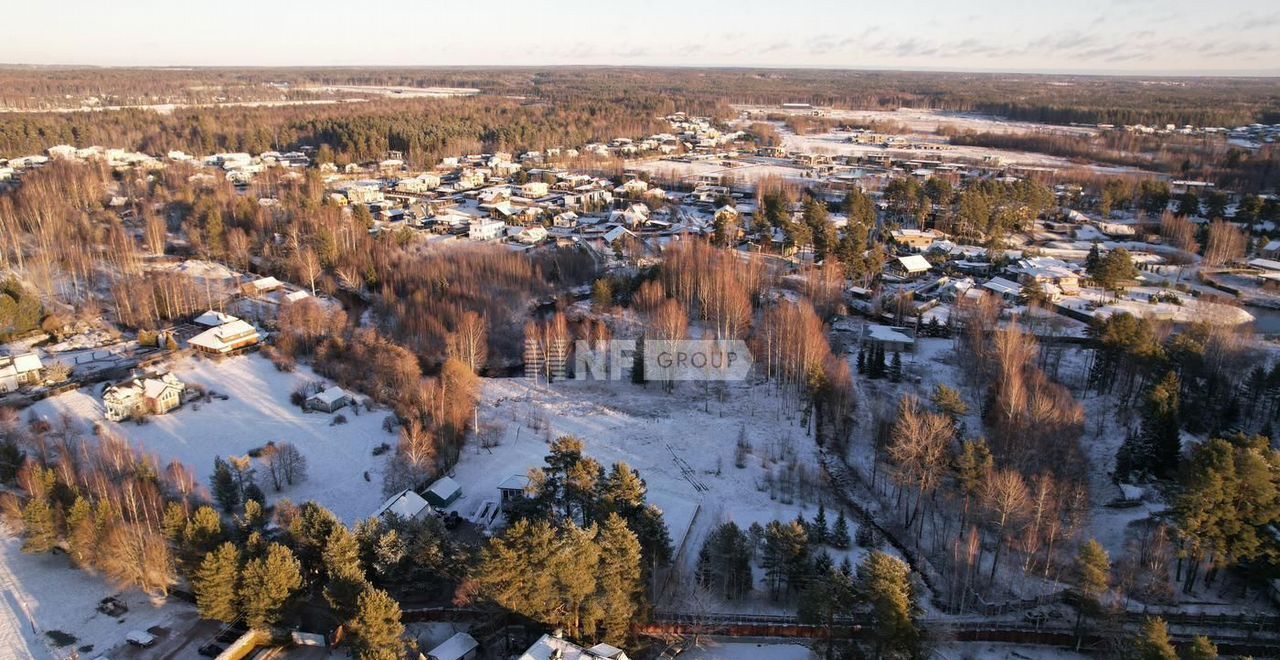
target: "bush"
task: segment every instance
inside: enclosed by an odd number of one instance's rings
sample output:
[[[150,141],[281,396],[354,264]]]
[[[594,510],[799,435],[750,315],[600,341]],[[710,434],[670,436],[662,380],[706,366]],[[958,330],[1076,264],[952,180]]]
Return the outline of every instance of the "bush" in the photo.
[[[391,448],[390,444],[384,442],[373,448],[372,453],[373,456],[380,456],[388,452]]]
[[[338,425],[344,425],[348,423],[348,419],[344,415],[340,414],[335,416],[331,422],[331,426]]]

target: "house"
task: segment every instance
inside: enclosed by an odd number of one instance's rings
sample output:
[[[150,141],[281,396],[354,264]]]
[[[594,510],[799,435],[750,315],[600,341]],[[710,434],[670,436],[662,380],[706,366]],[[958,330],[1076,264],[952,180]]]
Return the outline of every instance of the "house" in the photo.
[[[572,228],[577,226],[580,217],[572,211],[566,211],[555,215],[552,219],[552,223],[555,228]]]
[[[546,239],[548,234],[547,230],[543,226],[533,225],[534,226],[512,228],[509,234],[510,238],[518,242],[531,245],[536,244]]]
[[[982,288],[996,295],[1006,302],[1015,302],[1022,296],[1022,287],[1018,283],[999,277],[995,277],[982,285]]]
[[[1076,294],[1079,290],[1080,275],[1073,265],[1058,259],[1047,257],[1032,257],[1019,260],[1011,270],[1019,275],[1019,279],[1022,284],[1038,283],[1044,286],[1053,285],[1066,294]]]
[[[1280,257],[1280,240],[1271,240],[1262,247],[1259,252],[1260,257],[1270,260],[1274,260]]]
[[[930,270],[931,265],[925,257],[914,253],[913,255],[899,256],[888,263],[888,269],[892,272],[900,276],[908,278],[917,277],[926,273]]]
[[[584,648],[564,639],[558,633],[554,635],[544,635],[540,638],[527,650],[519,656],[519,660],[629,660],[628,656],[621,650],[606,644],[599,644],[589,649]]]
[[[164,414],[181,405],[181,398],[186,386],[171,373],[157,378],[137,378],[127,382],[108,386],[103,392],[103,401],[107,419],[118,422],[145,415],[155,415]]]
[[[251,282],[245,287],[246,293],[259,295],[271,292],[279,289],[283,287],[283,282],[272,276],[257,279]]]
[[[370,184],[364,185],[357,184],[347,187],[344,192],[349,203],[354,204],[369,204],[382,201],[386,198],[378,186]]]
[[[549,184],[539,181],[529,181],[520,187],[520,193],[522,197],[533,199],[544,197],[549,193]]]
[[[197,350],[209,354],[220,355],[258,344],[262,338],[255,327],[240,319],[235,319],[219,326],[210,328],[188,340],[188,345]]]
[[[43,366],[38,354],[32,352],[24,354],[7,356],[0,356],[0,394],[13,391],[23,386],[36,385],[40,383]]]
[[[425,494],[425,499],[432,505],[439,508],[445,507],[457,500],[461,493],[461,487],[457,482],[448,476],[444,476],[433,483],[427,490]]]
[[[902,352],[913,352],[915,347],[915,338],[907,328],[875,324],[866,324],[863,328],[860,344],[865,347],[877,346],[883,348],[887,353]]]
[[[420,518],[431,513],[431,508],[427,501],[417,493],[410,489],[406,489],[388,498],[370,517],[378,518],[391,514],[402,520],[408,521]]]
[[[472,660],[478,656],[478,642],[465,632],[458,632],[447,640],[429,651],[426,656],[428,660]]]
[[[331,386],[308,397],[305,402],[307,409],[331,413],[353,403],[353,398],[339,386]]]
[[[503,235],[506,228],[506,224],[497,220],[476,219],[469,224],[468,237],[474,241],[486,241],[493,240]]]
[[[399,180],[394,188],[398,192],[416,194],[425,194],[437,188],[441,185],[441,177],[435,174],[429,173],[424,173],[416,177]]]
[[[497,488],[499,492],[501,506],[505,509],[509,507],[512,503],[519,502],[527,497],[526,490],[529,484],[529,476],[518,474],[509,477],[499,484]]]
[[[915,251],[925,250],[935,242],[947,238],[947,235],[935,230],[898,229],[890,232],[891,239],[899,245]]]

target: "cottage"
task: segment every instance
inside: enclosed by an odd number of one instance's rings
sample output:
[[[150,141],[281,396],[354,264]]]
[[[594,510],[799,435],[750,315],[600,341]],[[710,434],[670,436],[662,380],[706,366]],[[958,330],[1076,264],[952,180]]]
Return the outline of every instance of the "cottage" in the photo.
[[[353,403],[352,397],[340,387],[333,386],[314,394],[306,399],[305,404],[307,409],[331,413]]]
[[[914,352],[915,338],[907,328],[897,327],[875,324],[868,324],[863,327],[861,345],[865,347],[881,347],[888,353],[901,352]]]
[[[925,257],[917,254],[903,256],[898,256],[894,260],[889,262],[888,267],[890,271],[902,277],[911,278],[917,277],[926,273],[930,270],[931,266]]]
[[[947,235],[935,230],[898,229],[890,232],[892,240],[896,243],[911,250],[920,251],[926,249],[937,241],[946,239]]]
[[[1260,249],[1259,253],[1260,257],[1270,260],[1274,260],[1280,257],[1280,240],[1270,240]]]
[[[259,278],[250,282],[246,289],[247,293],[260,295],[281,289],[283,287],[283,283],[273,276]]]
[[[43,367],[40,357],[34,351],[26,354],[7,356],[0,356],[0,394],[14,391],[20,387],[39,384]]]
[[[109,386],[102,392],[106,418],[117,422],[146,415],[158,415],[167,413],[181,405],[181,398],[186,386],[172,374],[166,374],[158,378],[137,378],[124,383]]]
[[[529,478],[527,475],[517,474],[509,477],[499,484],[497,488],[499,492],[501,506],[505,509],[511,505],[525,499],[527,496],[526,490],[529,484]]]
[[[431,508],[427,501],[411,489],[406,489],[388,498],[370,517],[379,518],[392,514],[399,519],[405,521],[414,520],[426,516],[431,512]]]
[[[192,323],[208,328],[216,327],[238,320],[237,317],[213,310],[209,310],[194,319]]]
[[[530,181],[520,186],[520,193],[522,197],[533,199],[541,198],[547,195],[549,191],[549,184],[539,181]]]
[[[478,642],[465,632],[458,632],[454,636],[427,652],[427,660],[471,660],[478,656]]]
[[[433,483],[427,490],[425,494],[425,498],[430,504],[439,508],[445,507],[457,500],[461,493],[461,487],[457,482],[448,476],[444,476]]]
[[[1022,287],[1018,283],[999,277],[995,277],[982,285],[982,288],[996,295],[1006,302],[1015,302],[1022,296]]]
[[[255,327],[242,320],[236,319],[205,331],[188,340],[189,346],[204,353],[220,355],[258,344],[262,338]]]
[[[488,220],[478,219],[470,222],[468,233],[468,237],[474,241],[489,241],[501,237],[506,228],[506,224],[497,220]]]

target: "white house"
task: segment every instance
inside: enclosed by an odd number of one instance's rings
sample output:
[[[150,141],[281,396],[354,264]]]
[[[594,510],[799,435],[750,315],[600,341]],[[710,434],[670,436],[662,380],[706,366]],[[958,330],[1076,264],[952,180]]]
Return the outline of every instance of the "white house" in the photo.
[[[109,386],[102,392],[106,418],[118,422],[141,415],[152,414],[164,414],[180,405],[185,386],[177,377],[170,373],[157,378],[138,378],[128,382]]]
[[[496,220],[478,219],[472,221],[469,226],[468,237],[474,241],[486,241],[493,240],[502,236],[506,228],[506,224]]]
[[[402,520],[408,521],[420,518],[431,512],[431,508],[427,501],[411,489],[406,489],[388,498],[371,516],[377,518],[382,517],[388,514],[393,514]]]
[[[353,399],[345,390],[337,386],[331,386],[308,397],[305,402],[308,409],[332,413],[352,403]]]
[[[188,340],[189,346],[204,353],[213,354],[224,354],[259,343],[261,337],[256,328],[241,319],[235,319],[224,324],[209,329]]]
[[[523,197],[534,199],[545,197],[549,191],[549,184],[539,181],[529,181],[521,186],[520,191]]]
[[[929,271],[931,266],[925,257],[917,254],[903,256],[898,256],[894,261],[890,262],[890,269],[899,274],[906,277],[915,277],[923,274]]]
[[[38,354],[33,352],[19,355],[5,356],[0,356],[0,394],[13,391],[23,386],[36,384],[40,382],[43,366]]]

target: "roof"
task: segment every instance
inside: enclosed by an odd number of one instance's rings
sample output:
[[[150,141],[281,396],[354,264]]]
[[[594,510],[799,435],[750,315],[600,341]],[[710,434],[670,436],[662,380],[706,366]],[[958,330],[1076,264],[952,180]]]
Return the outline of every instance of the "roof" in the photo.
[[[317,401],[326,405],[331,405],[341,400],[350,396],[345,390],[338,386],[331,386],[320,392],[314,394],[308,397],[308,401]]]
[[[479,646],[477,641],[465,632],[458,632],[452,637],[429,651],[427,656],[432,660],[458,660]]]
[[[629,660],[624,652],[604,644],[598,645],[589,650],[581,647],[567,640],[549,635],[544,635],[519,657],[519,660],[550,660],[556,657],[556,651],[560,652],[559,658],[563,660],[586,660],[604,658],[611,660]],[[616,651],[616,655],[600,655],[597,650],[604,652],[606,649]]]
[[[427,492],[443,500],[448,500],[455,496],[460,490],[460,485],[454,480],[448,476],[444,476],[439,479],[428,488]]]
[[[1280,261],[1271,260],[1269,259],[1256,258],[1247,262],[1249,265],[1259,269],[1275,271],[1280,271]]]
[[[995,293],[1003,295],[1020,295],[1022,287],[1018,283],[999,277],[995,277],[983,284],[983,288],[987,289]]]
[[[221,351],[229,349],[234,342],[251,336],[258,337],[257,330],[250,324],[240,319],[236,319],[217,327],[211,328],[187,340],[190,345]]]
[[[284,296],[287,301],[294,302],[310,297],[309,293],[302,290],[298,290],[287,294]]]
[[[255,280],[251,283],[254,288],[259,291],[267,291],[279,288],[283,285],[278,279],[272,276],[271,276]]]
[[[374,517],[379,517],[389,512],[403,519],[407,520],[415,518],[424,510],[429,508],[428,502],[417,493],[410,489],[406,489],[389,498],[373,513]]]
[[[528,475],[517,474],[509,477],[502,482],[496,487],[500,490],[524,490],[528,485],[530,481]]]
[[[877,342],[890,343],[914,344],[914,338],[906,333],[901,329],[890,326],[875,324],[870,324],[866,326],[866,336]]]
[[[909,272],[923,272],[927,271],[932,267],[926,259],[920,255],[910,255],[906,256],[899,256],[897,259],[904,269]]]
[[[38,354],[34,352],[31,352],[22,354],[10,356],[0,356],[0,364],[5,364],[12,367],[17,374],[25,373],[42,369],[43,365]]]
[[[217,327],[239,319],[236,317],[214,310],[208,310],[194,320],[194,324],[210,327]]]

